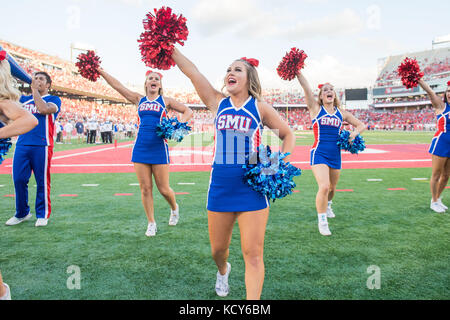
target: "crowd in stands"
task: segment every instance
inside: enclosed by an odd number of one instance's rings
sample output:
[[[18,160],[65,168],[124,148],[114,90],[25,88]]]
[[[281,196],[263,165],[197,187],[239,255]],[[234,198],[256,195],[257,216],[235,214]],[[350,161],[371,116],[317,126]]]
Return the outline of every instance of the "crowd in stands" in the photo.
[[[74,64],[57,57],[45,54],[19,46],[4,41],[0,41],[3,48],[11,54],[24,69],[27,73],[31,74],[36,71],[45,71],[52,77],[53,85],[61,87],[73,89],[85,92],[94,93],[119,99],[123,99],[120,95],[101,79],[97,80],[96,82],[92,82],[80,76]]]

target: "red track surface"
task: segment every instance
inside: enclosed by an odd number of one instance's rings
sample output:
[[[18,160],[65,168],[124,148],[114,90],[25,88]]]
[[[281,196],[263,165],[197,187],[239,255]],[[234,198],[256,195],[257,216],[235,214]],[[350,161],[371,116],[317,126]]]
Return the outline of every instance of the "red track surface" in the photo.
[[[108,145],[57,152],[53,156],[51,173],[100,173],[123,172],[135,172],[131,162],[132,142],[119,144],[117,148],[112,145]],[[431,157],[428,152],[428,144],[409,144],[405,145],[368,145],[366,151],[358,155],[353,155],[346,153],[342,154],[343,169],[391,168],[424,167],[431,167]],[[212,158],[212,147],[181,148],[177,147],[170,150],[171,160],[171,171],[209,171]],[[302,170],[309,169],[310,146],[296,146],[290,161]],[[12,159],[6,159],[0,167],[0,174],[11,174]]]

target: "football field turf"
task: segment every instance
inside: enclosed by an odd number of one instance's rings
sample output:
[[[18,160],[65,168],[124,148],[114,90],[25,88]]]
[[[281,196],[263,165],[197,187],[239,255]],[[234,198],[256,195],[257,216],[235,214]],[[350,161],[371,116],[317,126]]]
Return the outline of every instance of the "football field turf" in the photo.
[[[169,206],[155,189],[155,214],[158,226],[157,236],[152,238],[145,237],[146,222],[135,173],[85,174],[52,174],[52,215],[47,228],[34,228],[34,219],[12,227],[5,226],[4,222],[14,214],[14,192],[10,175],[0,175],[0,194],[2,203],[0,231],[2,247],[0,259],[0,266],[5,281],[10,284],[14,299],[219,299],[214,292],[216,268],[210,253],[205,204],[209,178],[209,172],[172,172],[170,179],[180,205],[181,220],[176,227],[168,226]],[[329,220],[332,237],[321,236],[318,231],[314,200],[317,186],[310,170],[304,170],[301,176],[296,178],[297,192],[272,204],[267,228],[264,254],[266,273],[261,299],[449,299],[450,267],[448,214],[436,214],[429,209],[430,194],[428,180],[411,180],[430,177],[430,168],[407,168],[403,169],[375,169],[343,170],[338,189],[333,206],[337,218]],[[240,246],[239,228],[236,224],[230,249],[231,274],[229,299],[245,299],[244,267]],[[73,273],[70,265],[80,269],[80,289],[69,289]],[[380,276],[379,289],[369,289],[367,283],[373,283],[374,265]],[[34,214],[34,181],[32,177],[30,184],[30,207]],[[446,191],[443,198],[444,203],[450,203],[450,193]]]

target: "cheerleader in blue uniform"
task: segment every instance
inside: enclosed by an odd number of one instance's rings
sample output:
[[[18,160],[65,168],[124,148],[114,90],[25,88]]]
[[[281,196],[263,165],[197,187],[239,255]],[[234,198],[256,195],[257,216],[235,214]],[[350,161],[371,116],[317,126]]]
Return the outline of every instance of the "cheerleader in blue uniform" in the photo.
[[[261,100],[261,88],[256,68],[258,64],[257,60],[243,58],[236,60],[228,67],[223,83],[228,95],[218,92],[189,59],[188,59],[176,48],[172,57],[180,69],[192,82],[199,96],[209,110],[215,114],[215,149],[207,201],[208,221],[210,241],[213,258],[218,268],[216,279],[216,293],[220,296],[227,296],[229,291],[228,278],[232,266],[228,261],[229,249],[234,223],[238,220],[241,236],[241,244],[245,265],[246,299],[260,299],[264,280],[263,248],[266,225],[269,213],[269,200],[244,183],[244,169],[245,159],[255,153],[260,143],[264,125],[273,130],[282,141],[281,152],[293,152],[295,144],[295,138],[287,123],[283,121],[273,107]]]
[[[340,176],[341,166],[341,151],[337,144],[344,121],[350,124],[356,129],[350,134],[349,141],[353,141],[355,137],[366,129],[366,125],[357,119],[350,113],[340,108],[340,103],[333,86],[329,83],[319,86],[320,91],[318,96],[318,100],[316,100],[308,82],[303,75],[299,71],[297,78],[303,88],[308,109],[312,120],[315,142],[311,149],[310,160],[311,167],[319,188],[316,197],[316,207],[318,215],[318,225],[319,231],[322,235],[327,236],[331,235],[328,224],[328,218],[334,218],[335,216],[331,207],[337,184]]]
[[[174,99],[163,96],[163,90],[161,81],[162,75],[156,72],[151,71],[147,72],[145,84],[146,95],[144,96],[130,90],[123,85],[116,79],[100,68],[100,75],[118,92],[125,98],[137,106],[139,121],[139,128],[133,150],[132,155],[132,159],[141,190],[141,197],[148,221],[146,236],[155,236],[157,231],[154,213],[152,176],[154,177],[156,185],[160,193],[167,201],[171,208],[171,213],[169,221],[169,225],[175,226],[179,219],[179,208],[176,200],[174,191],[170,188],[169,181],[169,151],[167,142],[156,134],[156,127],[167,114],[169,108],[181,113],[181,122],[186,122],[191,118],[193,114],[192,110]]]
[[[430,186],[432,198],[430,204],[430,208],[437,213],[444,213],[448,208],[442,201],[441,196],[448,182],[450,175],[450,103],[450,80],[447,84],[447,88],[444,94],[443,100],[432,90],[428,84],[421,79],[418,83],[429,96],[437,118],[437,131],[432,140],[429,150],[432,156],[432,173],[430,181]]]

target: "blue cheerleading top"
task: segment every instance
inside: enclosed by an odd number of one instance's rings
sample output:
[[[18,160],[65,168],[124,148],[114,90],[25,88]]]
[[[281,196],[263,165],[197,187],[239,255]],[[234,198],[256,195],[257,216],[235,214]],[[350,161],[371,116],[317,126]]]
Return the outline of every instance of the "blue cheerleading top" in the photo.
[[[335,112],[330,115],[322,105],[319,113],[312,121],[315,140],[313,147],[314,149],[320,142],[331,143],[337,143],[339,136],[343,123],[343,117],[339,109],[335,107]]]
[[[220,102],[214,122],[215,128],[215,140],[213,168],[226,167],[242,167],[246,160],[252,153],[256,153],[262,139],[263,124],[258,109],[256,101],[251,95],[246,102],[240,108],[236,108],[233,104],[230,97],[225,98]]]
[[[156,99],[151,101],[145,96],[139,101],[138,109],[139,125],[139,131],[155,131],[157,125],[161,123],[161,120],[167,116],[167,112],[165,104],[163,99],[160,94]]]
[[[429,153],[437,156],[444,157],[450,157],[450,104],[446,102],[446,107],[442,113],[437,115],[437,130],[433,138],[429,149]]]

